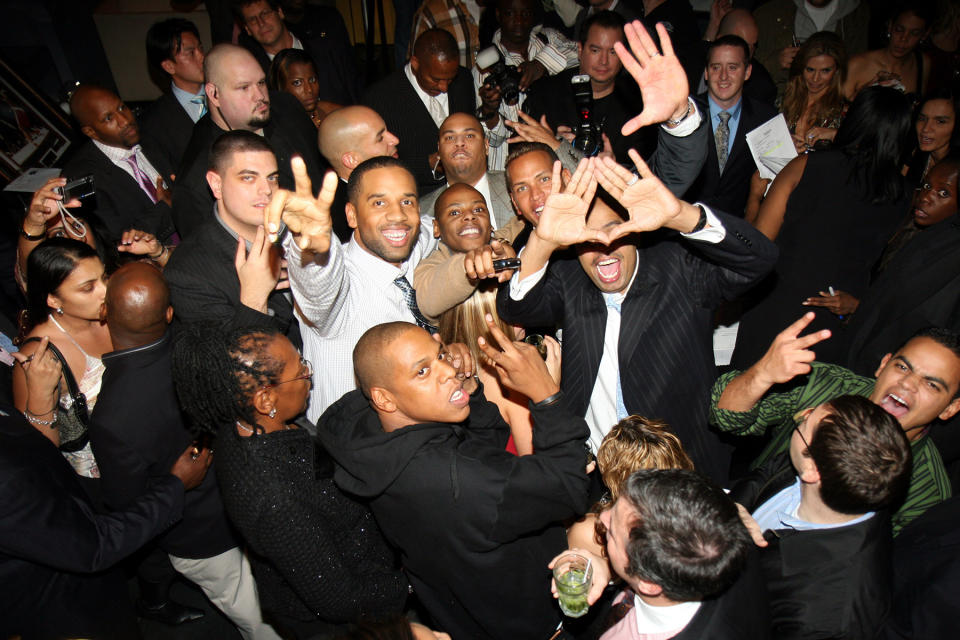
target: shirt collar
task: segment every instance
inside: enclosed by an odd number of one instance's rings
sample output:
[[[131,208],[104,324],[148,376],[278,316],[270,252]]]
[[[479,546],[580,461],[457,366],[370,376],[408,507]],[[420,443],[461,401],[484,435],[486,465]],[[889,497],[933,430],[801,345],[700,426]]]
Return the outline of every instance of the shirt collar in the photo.
[[[217,202],[216,200],[213,205],[214,217],[224,230],[235,240],[239,240],[240,236],[236,231],[229,227],[220,215]],[[249,251],[252,245],[252,243],[246,240],[244,240],[246,246],[246,250]]]
[[[731,119],[739,119],[742,108],[743,99],[742,92],[740,98],[732,108],[724,109],[715,103],[713,99],[708,93],[709,108],[711,117],[715,122],[720,122],[719,113],[722,111],[726,111],[731,114]]]
[[[102,152],[113,162],[124,162],[130,157],[141,151],[141,146],[137,144],[130,148],[117,147],[105,144],[97,140],[91,139],[94,145]]]
[[[497,29],[492,39],[492,43],[497,47],[506,61],[514,64],[518,64],[523,61],[521,55],[508,51],[501,43],[501,30]],[[528,56],[531,60],[538,51],[544,46],[541,40],[536,37],[543,29],[542,25],[536,25],[532,30],[529,38],[528,49]]]
[[[185,103],[194,104],[190,102],[193,98],[204,96],[205,94],[204,86],[202,84],[198,93],[192,94],[180,88],[173,82],[171,82],[171,91],[181,104]]]
[[[419,84],[415,76],[412,71],[411,64],[408,62],[404,67],[404,72],[408,80],[421,100],[425,105],[429,104],[430,98],[436,98],[440,103],[445,105],[447,100],[447,93],[441,93],[436,96],[431,96],[425,92]]]
[[[420,250],[419,243],[419,235],[410,256],[399,268],[372,254],[358,244],[356,237],[357,231],[355,230],[349,241],[344,248],[347,254],[360,272],[381,285],[390,285],[398,276],[405,276],[413,271],[412,266],[418,263]],[[412,282],[413,278],[407,278]]]

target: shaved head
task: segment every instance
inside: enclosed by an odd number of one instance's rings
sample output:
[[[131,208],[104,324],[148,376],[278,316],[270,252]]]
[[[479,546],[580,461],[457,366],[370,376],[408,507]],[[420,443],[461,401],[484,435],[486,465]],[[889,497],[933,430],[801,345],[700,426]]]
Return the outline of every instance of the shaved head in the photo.
[[[104,305],[107,324],[115,349],[126,348],[150,343],[160,338],[165,332],[171,316],[169,290],[160,270],[153,265],[143,262],[132,262],[121,267],[112,275],[108,283]]]
[[[422,61],[433,59],[439,61],[452,60],[459,60],[459,52],[456,40],[448,31],[437,28],[431,28],[422,33],[415,42],[412,54]]]
[[[341,178],[348,179],[354,168],[364,161],[377,156],[396,156],[397,137],[387,130],[386,125],[380,115],[374,110],[364,106],[357,105],[340,108],[328,114],[321,123],[319,130],[319,139],[320,151]]]
[[[359,388],[366,397],[370,399],[370,389],[374,387],[387,387],[392,376],[395,364],[389,354],[389,346],[409,332],[420,330],[415,324],[397,321],[378,325],[373,327],[365,332],[358,341],[353,352],[353,359],[355,374]]]
[[[229,69],[238,61],[256,60],[248,50],[240,46],[227,43],[221,43],[212,48],[205,56],[203,66],[206,82],[218,85],[224,84],[229,76]]]
[[[89,126],[97,119],[96,104],[101,100],[108,97],[116,97],[113,92],[101,87],[94,85],[79,85],[70,97],[70,106],[71,112],[81,126]]]
[[[751,12],[745,9],[733,9],[726,14],[718,26],[717,37],[728,35],[735,35],[741,37],[748,45],[750,49],[751,57],[755,51],[758,41],[758,29],[756,21]]]

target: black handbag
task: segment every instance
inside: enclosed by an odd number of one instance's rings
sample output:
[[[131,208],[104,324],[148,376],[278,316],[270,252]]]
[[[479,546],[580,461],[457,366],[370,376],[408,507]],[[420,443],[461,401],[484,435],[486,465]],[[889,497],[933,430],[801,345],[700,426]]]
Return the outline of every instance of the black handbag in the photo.
[[[56,419],[55,424],[60,436],[60,450],[66,452],[75,452],[84,448],[89,443],[88,432],[89,413],[85,395],[81,392],[73,374],[65,358],[60,351],[52,342],[48,342],[47,348],[60,361],[62,368],[62,376],[67,386],[67,392],[72,399],[71,407],[65,410],[58,399],[56,406]],[[42,338],[32,337],[24,340],[23,344],[34,342],[40,342]]]

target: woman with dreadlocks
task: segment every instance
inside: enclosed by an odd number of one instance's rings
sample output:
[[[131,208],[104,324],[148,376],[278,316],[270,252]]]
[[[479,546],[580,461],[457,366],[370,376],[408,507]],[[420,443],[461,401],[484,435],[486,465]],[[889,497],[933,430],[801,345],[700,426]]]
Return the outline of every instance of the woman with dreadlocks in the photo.
[[[180,402],[198,439],[215,439],[217,476],[228,515],[248,545],[262,608],[274,617],[283,636],[302,638],[343,631],[345,623],[401,613],[408,590],[408,581],[395,564],[369,509],[340,492],[333,481],[333,462],[312,438],[313,425],[299,417],[305,412],[311,386],[312,367],[283,335],[264,327],[236,330],[225,334],[219,328],[196,326],[183,329],[174,348],[173,371]]]

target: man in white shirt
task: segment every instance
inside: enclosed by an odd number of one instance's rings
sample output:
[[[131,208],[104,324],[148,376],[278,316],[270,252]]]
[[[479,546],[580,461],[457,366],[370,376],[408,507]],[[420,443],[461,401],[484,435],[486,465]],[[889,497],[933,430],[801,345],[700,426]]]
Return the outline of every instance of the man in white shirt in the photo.
[[[313,380],[308,418],[314,422],[328,406],[356,387],[351,351],[367,329],[384,322],[399,321],[414,322],[425,328],[429,326],[417,308],[412,282],[414,269],[434,242],[430,225],[421,225],[416,186],[412,175],[398,159],[383,156],[369,159],[354,169],[348,183],[347,221],[354,231],[351,241],[342,246],[333,235],[329,209],[335,193],[337,178],[331,171],[325,176],[320,195],[315,199],[310,195],[309,182],[302,161],[295,158],[293,166],[298,186],[297,192],[281,191],[272,201],[268,212],[267,231],[276,234],[281,218],[294,233],[284,240],[292,292],[306,324],[301,326],[305,358],[324,365]]]
[[[64,167],[63,175],[70,181],[92,174],[96,192],[94,198],[85,198],[82,212],[90,219],[97,220],[105,227],[110,241],[118,242],[124,230],[133,228],[153,234],[162,242],[167,241],[174,233],[170,207],[171,197],[163,178],[141,148],[139,128],[135,117],[127,105],[112,91],[91,85],[81,85],[74,91],[70,101],[71,110],[82,131],[89,139]]]

